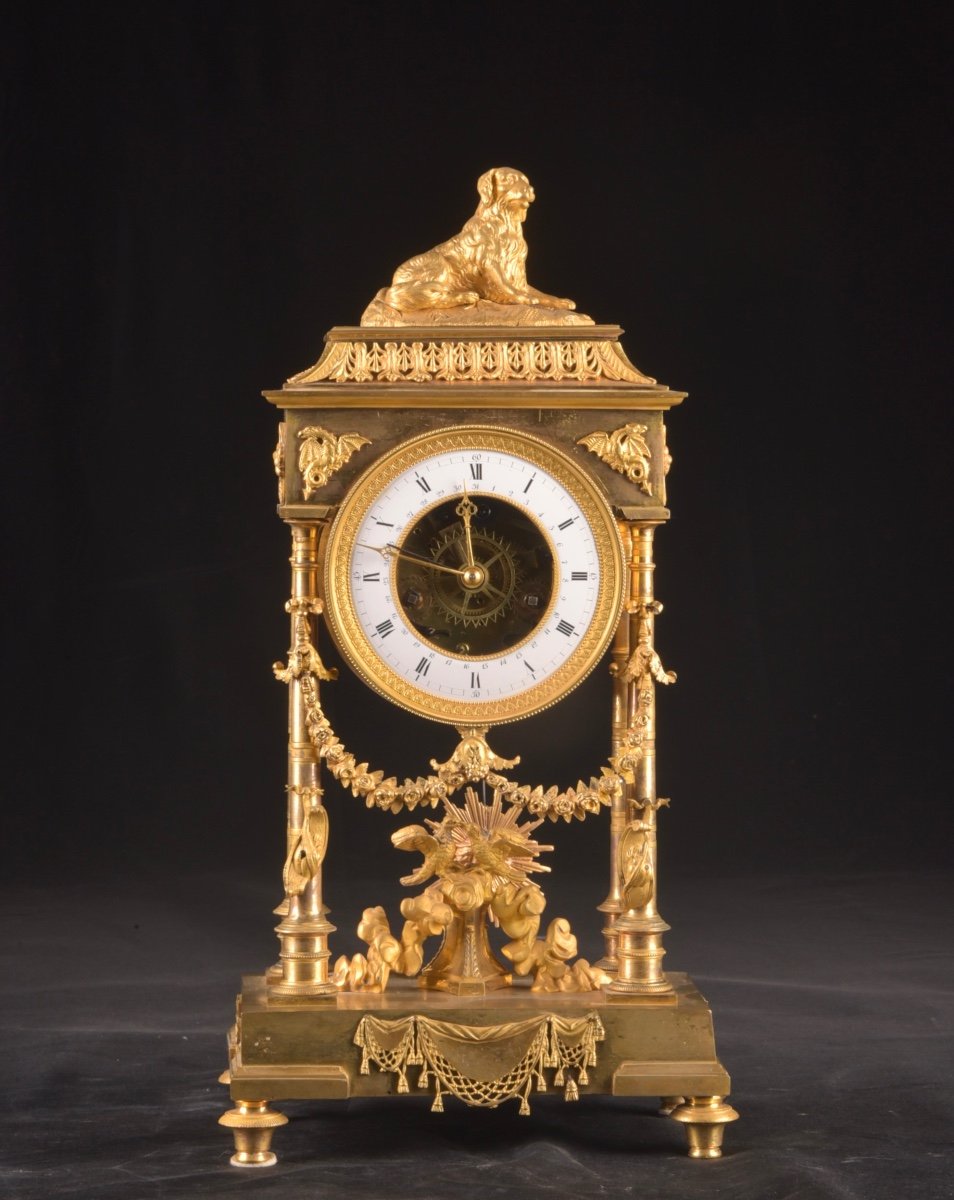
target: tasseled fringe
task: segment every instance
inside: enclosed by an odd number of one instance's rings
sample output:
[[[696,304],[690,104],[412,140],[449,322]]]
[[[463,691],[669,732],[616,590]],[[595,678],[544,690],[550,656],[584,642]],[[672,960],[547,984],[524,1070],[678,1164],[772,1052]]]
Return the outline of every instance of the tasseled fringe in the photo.
[[[360,1073],[364,1075],[369,1075],[370,1073],[368,1041],[365,1028],[366,1022],[366,1018],[362,1018],[357,1027],[353,1040],[354,1043],[362,1048],[362,1058],[360,1068]]]
[[[420,1065],[425,1061],[421,1050],[419,1038],[417,1035],[417,1024],[415,1019],[411,1034],[411,1040],[406,1062],[410,1065]]]
[[[552,1020],[548,1021],[548,1041],[545,1064],[548,1067],[557,1067],[560,1063],[561,1056],[560,1051],[560,1045],[558,1035]]]
[[[543,1018],[533,1041],[520,1064],[492,1085],[502,1090],[482,1096],[475,1082],[462,1078],[459,1091],[455,1083],[450,1092],[468,1104],[487,1104],[494,1108],[504,1099],[519,1099],[519,1116],[530,1115],[530,1095],[534,1089],[545,1093],[548,1089],[547,1070],[554,1069],[554,1086],[563,1088],[565,1102],[578,1101],[581,1088],[589,1085],[588,1068],[597,1064],[596,1042],[605,1039],[605,1032],[597,1014],[591,1014],[588,1018],[570,1021],[552,1015]],[[374,1027],[365,1016],[359,1023],[353,1040],[362,1050],[360,1070],[362,1075],[369,1075],[372,1060],[382,1071],[398,1074],[396,1091],[401,1094],[409,1093],[408,1068],[413,1065],[421,1068],[416,1080],[416,1088],[427,1089],[432,1083],[435,1091],[430,1111],[444,1113],[442,1078],[436,1064],[440,1062],[440,1054],[432,1059],[427,1037],[423,1036],[419,1021],[423,1024],[425,1018],[411,1017],[405,1026],[402,1022],[386,1023],[388,1032],[403,1025],[406,1032],[399,1045],[390,1050],[382,1049],[374,1035]],[[514,1090],[503,1094],[505,1080]]]

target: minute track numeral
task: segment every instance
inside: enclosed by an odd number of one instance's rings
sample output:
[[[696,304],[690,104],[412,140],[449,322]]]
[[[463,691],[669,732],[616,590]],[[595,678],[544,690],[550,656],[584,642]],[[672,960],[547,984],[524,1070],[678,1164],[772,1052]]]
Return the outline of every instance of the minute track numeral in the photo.
[[[322,567],[339,600],[328,622],[355,659],[360,676],[389,700],[428,717],[469,725],[539,711],[588,667],[599,635],[605,642],[622,570],[612,515],[603,513],[570,462],[562,475],[563,456],[534,445],[522,456],[520,439],[494,433],[492,446],[454,432],[435,431],[379,464],[356,500],[344,501],[334,535],[329,537]],[[411,584],[423,573],[434,596],[447,599],[449,612],[470,615],[468,628],[447,629],[412,595]],[[480,588],[466,588],[461,578],[471,554],[486,576]],[[479,617],[510,595],[505,618],[481,624]],[[454,511],[462,498],[481,510],[467,521]],[[475,545],[465,555],[464,525],[471,524]],[[448,568],[430,577],[422,557]],[[574,559],[591,565],[574,568]]]

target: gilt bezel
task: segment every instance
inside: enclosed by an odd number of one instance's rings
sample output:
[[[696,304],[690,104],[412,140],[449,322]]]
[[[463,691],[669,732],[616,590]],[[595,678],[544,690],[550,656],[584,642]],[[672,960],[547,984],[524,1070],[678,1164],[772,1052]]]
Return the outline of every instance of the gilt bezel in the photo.
[[[468,425],[449,430],[425,433],[403,442],[369,466],[350,488],[330,529],[324,553],[323,586],[325,618],[336,646],[355,673],[371,688],[404,709],[436,721],[457,726],[509,723],[542,711],[565,697],[590,673],[605,652],[616,630],[622,606],[624,571],[623,551],[616,520],[597,483],[563,451],[530,433],[498,426]],[[435,454],[495,451],[518,457],[554,478],[567,491],[579,508],[593,536],[600,572],[593,617],[569,656],[548,676],[509,696],[462,700],[437,696],[417,686],[393,669],[381,656],[356,616],[350,566],[358,532],[373,505],[394,480]],[[475,663],[486,656],[474,656]]]

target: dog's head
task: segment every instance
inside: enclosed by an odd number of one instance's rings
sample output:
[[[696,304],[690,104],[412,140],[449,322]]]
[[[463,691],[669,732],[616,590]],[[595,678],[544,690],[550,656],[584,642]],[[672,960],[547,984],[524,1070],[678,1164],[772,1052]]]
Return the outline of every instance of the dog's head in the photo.
[[[530,204],[535,198],[533,189],[527,177],[521,172],[512,168],[498,167],[487,171],[479,178],[477,186],[481,201],[481,210],[495,209],[520,223],[525,219]]]

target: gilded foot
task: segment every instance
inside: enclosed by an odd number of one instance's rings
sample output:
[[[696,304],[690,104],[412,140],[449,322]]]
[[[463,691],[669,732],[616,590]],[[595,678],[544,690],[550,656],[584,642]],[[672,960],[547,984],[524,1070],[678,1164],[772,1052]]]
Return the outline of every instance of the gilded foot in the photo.
[[[282,1114],[269,1109],[266,1100],[235,1100],[236,1107],[222,1115],[218,1123],[233,1130],[236,1153],[230,1158],[231,1165],[238,1167],[267,1167],[276,1164],[277,1158],[270,1148],[271,1140],[274,1129],[287,1123],[288,1118]]]
[[[664,1096],[660,1098],[659,1115],[668,1117],[671,1116],[675,1109],[686,1102],[683,1096]]]
[[[689,1156],[698,1159],[714,1159],[720,1157],[725,1124],[738,1119],[739,1114],[719,1096],[703,1096],[689,1098],[671,1113],[671,1118],[685,1124],[689,1148]]]

